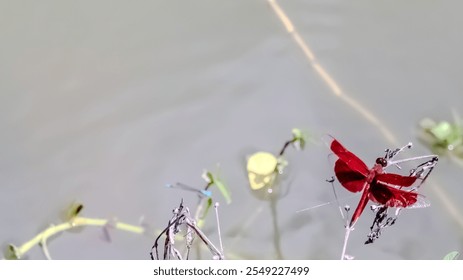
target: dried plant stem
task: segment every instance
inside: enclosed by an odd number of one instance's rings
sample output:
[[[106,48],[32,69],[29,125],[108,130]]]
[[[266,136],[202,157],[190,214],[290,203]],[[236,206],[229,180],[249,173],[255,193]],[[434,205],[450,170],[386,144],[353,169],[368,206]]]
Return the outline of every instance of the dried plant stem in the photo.
[[[353,228],[348,226],[345,227],[346,231],[345,234],[343,247],[342,251],[341,260],[345,260],[346,258],[346,252],[349,236],[350,236],[350,232],[353,231]]]
[[[279,153],[280,158],[282,156],[283,156],[286,149],[289,145],[294,143],[298,140],[297,139],[294,139],[290,140],[286,142],[285,143],[283,147]]]
[[[165,260],[175,259],[182,260],[189,256],[189,249],[191,246],[194,238],[193,231],[209,249],[215,259],[223,260],[224,256],[222,252],[220,252],[208,238],[198,227],[195,220],[191,218],[189,209],[183,205],[183,199],[182,199],[179,206],[173,210],[173,216],[169,221],[167,226],[157,237],[151,249],[150,254],[152,260],[160,260],[159,253],[159,245],[162,237],[164,236],[163,256],[162,259]],[[187,226],[187,235],[186,246],[187,248],[185,258],[183,258],[178,250],[174,247],[175,243],[175,236],[181,232],[181,227]]]
[[[189,227],[193,229],[198,236],[206,245],[213,254],[219,258],[217,259],[223,260],[224,258],[224,256],[220,251],[199,228],[196,227],[195,223],[192,223],[192,221],[188,220],[187,219],[186,223]]]
[[[78,227],[87,226],[96,226],[103,227],[107,225],[107,224],[111,224],[112,228],[124,231],[126,231],[138,234],[145,234],[145,228],[140,226],[136,226],[125,223],[119,222],[115,222],[109,219],[99,219],[80,217],[76,217],[70,221],[56,225],[51,226],[17,248],[16,254],[20,258],[26,254],[30,249],[39,244],[42,246],[42,249],[47,259],[51,259],[46,243],[47,239],[61,232]]]
[[[224,251],[223,246],[221,234],[220,223],[219,215],[218,214],[218,210],[219,204],[217,201],[214,205],[216,217],[216,220],[218,232],[219,242],[221,254],[224,255]]]

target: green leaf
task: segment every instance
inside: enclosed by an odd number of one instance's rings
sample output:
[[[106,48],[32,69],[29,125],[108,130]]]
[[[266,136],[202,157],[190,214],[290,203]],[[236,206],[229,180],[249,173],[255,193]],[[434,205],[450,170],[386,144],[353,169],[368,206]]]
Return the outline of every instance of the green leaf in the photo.
[[[451,135],[454,129],[450,123],[446,122],[441,122],[439,123],[430,129],[430,132],[440,141],[444,141],[448,139]]]
[[[292,131],[293,137],[297,139],[305,138],[304,137],[304,136],[301,130],[297,128],[293,128]]]
[[[212,198],[208,198],[206,206],[203,213],[202,217],[200,217],[201,220],[205,219],[205,218],[213,203],[213,202]]]
[[[422,130],[420,134],[420,140],[432,149],[435,153],[439,154],[443,154],[447,152],[456,150],[463,145],[463,129],[461,125],[459,120],[456,119],[454,123],[443,121],[437,123],[430,119],[426,118],[420,122],[420,126]]]
[[[297,128],[293,128],[292,131],[293,136],[293,140],[295,140],[294,145],[295,145],[297,149],[303,150],[305,147],[305,146],[307,139],[307,135],[301,130]]]
[[[16,246],[12,244],[8,244],[5,250],[4,255],[5,259],[10,260],[16,260],[20,259],[19,251],[17,247]]]
[[[213,202],[212,198],[208,198],[206,206],[201,217],[200,216],[197,222],[197,226],[200,228],[202,228],[204,226],[205,220],[206,217],[213,203]]]
[[[230,193],[228,189],[222,181],[216,176],[210,172],[206,170],[203,171],[202,178],[208,183],[208,187],[212,185],[214,185],[218,188],[222,195],[225,199],[228,205],[229,204],[231,203],[231,197]]]
[[[456,251],[453,251],[449,253],[442,259],[447,260],[457,260],[459,258],[460,254],[460,253]]]
[[[210,172],[206,170],[205,169],[202,175],[202,177],[207,183],[212,184],[214,183],[214,177],[211,172]]]
[[[219,190],[226,201],[227,204],[230,204],[232,200],[231,199],[231,195],[228,189],[224,183],[220,180],[214,176],[213,183]]]
[[[299,145],[301,150],[303,150],[305,147],[306,140],[304,138],[300,138],[302,139],[299,139]]]

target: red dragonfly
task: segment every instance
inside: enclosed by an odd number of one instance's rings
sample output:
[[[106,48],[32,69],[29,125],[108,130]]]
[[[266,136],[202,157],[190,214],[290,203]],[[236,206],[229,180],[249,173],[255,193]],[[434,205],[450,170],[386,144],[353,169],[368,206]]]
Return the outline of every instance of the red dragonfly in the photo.
[[[362,195],[351,219],[349,227],[354,225],[364,210],[369,200],[387,207],[410,207],[418,201],[420,195],[416,192],[403,190],[399,188],[412,186],[419,177],[416,175],[406,176],[390,173],[385,173],[384,168],[388,166],[387,156],[377,158],[373,167],[369,169],[364,162],[355,155],[340,144],[337,140],[333,138],[330,148],[338,157],[334,167],[335,174],[341,185],[351,192],[358,192],[363,191]]]

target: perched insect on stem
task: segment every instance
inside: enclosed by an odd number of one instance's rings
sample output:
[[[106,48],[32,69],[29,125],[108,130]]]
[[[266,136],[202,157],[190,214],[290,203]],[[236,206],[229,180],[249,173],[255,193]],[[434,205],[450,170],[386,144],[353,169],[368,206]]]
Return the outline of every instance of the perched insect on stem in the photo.
[[[369,200],[388,207],[399,207],[403,208],[410,207],[421,200],[422,196],[412,190],[403,190],[404,187],[411,187],[418,179],[418,187],[422,184],[434,167],[437,162],[437,156],[433,155],[429,156],[423,156],[401,160],[393,161],[394,157],[407,148],[412,148],[410,143],[400,149],[392,150],[386,150],[385,156],[377,158],[372,168],[368,168],[365,163],[354,154],[341,145],[336,139],[332,138],[330,148],[338,158],[334,167],[335,174],[338,180],[344,188],[351,192],[362,192],[362,195],[348,226],[352,228],[361,215]],[[385,169],[392,165],[400,168],[399,164],[405,162],[415,160],[425,159],[426,158],[432,158],[420,165],[408,176],[391,173],[386,173]]]
[[[335,163],[334,170],[336,177],[343,187],[352,192],[363,192],[350,221],[346,223],[346,229],[341,259],[346,259],[346,249],[350,233],[370,200],[379,206],[367,243],[371,243],[379,237],[382,228],[392,225],[395,221],[395,218],[387,218],[387,210],[389,207],[404,208],[410,208],[425,207],[429,205],[422,195],[418,194],[415,190],[421,186],[427,178],[437,163],[438,159],[437,155],[422,156],[400,160],[393,160],[399,153],[406,149],[412,147],[411,142],[401,148],[393,150],[387,149],[384,157],[377,158],[372,168],[368,168],[367,165],[354,154],[348,150],[335,139],[330,136],[330,148],[338,158]],[[401,169],[400,164],[405,162],[428,159],[427,161],[419,165],[407,176],[391,173],[387,173],[386,169],[391,166]],[[411,187],[407,190],[402,189]]]

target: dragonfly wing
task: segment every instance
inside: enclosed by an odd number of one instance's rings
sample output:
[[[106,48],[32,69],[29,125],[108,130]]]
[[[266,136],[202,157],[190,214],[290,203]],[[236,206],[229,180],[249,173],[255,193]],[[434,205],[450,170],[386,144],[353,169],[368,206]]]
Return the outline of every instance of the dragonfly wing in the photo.
[[[407,209],[422,208],[428,207],[432,204],[426,199],[426,197],[420,194],[418,194],[417,198],[417,202],[407,207]]]
[[[344,187],[351,192],[358,192],[364,189],[366,182],[366,176],[363,174],[353,169],[342,160],[338,159],[335,163],[334,171],[337,178],[341,184]]]
[[[410,186],[416,181],[417,177],[413,176],[403,176],[398,174],[390,173],[381,173],[383,174],[378,174],[376,177],[377,181],[379,181],[383,184],[388,185],[399,186],[404,187],[408,187]]]
[[[365,163],[355,155],[340,144],[337,140],[333,138],[332,143],[331,141],[330,149],[337,155],[339,159],[349,166],[350,169],[356,171],[361,174],[362,174],[366,177],[369,171],[369,170]]]
[[[373,181],[371,185],[369,198],[373,201],[382,205],[389,207],[394,207],[409,208],[413,206],[418,200],[419,194],[415,192],[402,190],[389,186],[377,181]]]

